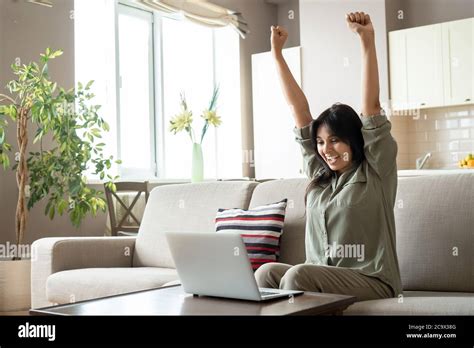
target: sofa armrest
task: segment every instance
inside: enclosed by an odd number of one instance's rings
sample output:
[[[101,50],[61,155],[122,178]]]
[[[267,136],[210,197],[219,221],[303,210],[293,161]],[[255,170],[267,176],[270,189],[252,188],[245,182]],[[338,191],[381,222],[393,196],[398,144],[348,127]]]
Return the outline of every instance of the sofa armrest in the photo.
[[[66,238],[43,238],[36,241],[32,244],[31,277],[31,304],[32,308],[37,308],[53,305],[47,300],[46,293],[46,282],[49,276],[54,273],[66,270],[86,268],[132,267],[132,261],[136,237],[68,237]]]

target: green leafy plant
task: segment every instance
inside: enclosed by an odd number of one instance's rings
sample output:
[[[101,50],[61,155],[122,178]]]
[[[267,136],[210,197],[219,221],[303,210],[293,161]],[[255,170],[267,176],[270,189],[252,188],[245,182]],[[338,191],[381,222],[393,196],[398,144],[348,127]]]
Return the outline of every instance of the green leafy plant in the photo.
[[[193,128],[192,127],[193,120],[192,113],[189,109],[186,101],[185,94],[181,91],[180,99],[181,112],[175,116],[170,121],[169,130],[175,134],[183,130],[187,132],[192,142],[197,143]],[[204,119],[204,124],[201,133],[199,144],[202,144],[202,142],[210,124],[217,128],[222,122],[221,117],[216,114],[216,110],[219,88],[215,86],[208,108],[203,111],[200,118]]]
[[[62,54],[61,50],[52,51],[49,47],[41,56],[40,64],[33,62],[26,65],[10,65],[16,78],[8,83],[6,87],[11,95],[0,94],[0,140],[0,164],[5,169],[9,168],[11,162],[8,154],[12,149],[12,145],[6,142],[6,131],[13,131],[13,127],[8,127],[9,119],[15,123],[18,151],[15,155],[15,163],[12,169],[16,171],[17,184],[19,193],[16,211],[16,244],[22,243],[26,227],[27,213],[37,202],[47,198],[45,213],[52,220],[56,213],[62,215],[67,212],[73,225],[77,227],[88,213],[96,215],[98,210],[106,211],[106,204],[103,192],[87,187],[84,173],[91,163],[95,168],[95,173],[102,179],[107,175],[109,187],[115,191],[114,179],[108,172],[113,162],[113,156],[104,157],[103,150],[105,143],[96,141],[102,137],[102,131],[109,131],[109,125],[98,115],[99,105],[88,105],[94,95],[90,90],[93,80],[84,86],[79,83],[77,89],[64,90],[48,77],[48,62]],[[39,142],[40,151],[27,153],[28,141],[28,129],[30,124],[37,128],[33,143]],[[46,149],[42,146],[45,137],[54,144]]]

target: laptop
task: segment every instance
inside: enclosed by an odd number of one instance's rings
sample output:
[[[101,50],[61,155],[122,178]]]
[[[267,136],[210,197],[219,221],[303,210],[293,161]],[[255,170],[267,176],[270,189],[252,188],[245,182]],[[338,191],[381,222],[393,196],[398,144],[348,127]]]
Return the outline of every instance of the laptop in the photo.
[[[263,301],[283,297],[291,297],[303,293],[303,291],[284,290],[268,288],[258,288],[242,237],[238,234],[226,233],[166,233],[168,243],[182,285],[185,292],[189,294],[257,301]]]

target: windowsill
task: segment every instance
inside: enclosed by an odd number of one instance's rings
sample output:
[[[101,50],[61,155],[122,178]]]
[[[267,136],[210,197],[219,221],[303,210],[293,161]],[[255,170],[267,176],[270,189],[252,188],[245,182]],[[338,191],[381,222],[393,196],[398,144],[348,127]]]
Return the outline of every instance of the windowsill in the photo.
[[[124,178],[119,178],[118,182],[123,181],[132,181],[130,182],[139,181],[147,181],[152,184],[154,183],[161,184],[183,183],[187,183],[191,181],[188,179],[155,179],[157,178],[150,179],[146,179],[128,178],[130,179]],[[107,181],[105,181],[98,179],[87,179],[87,184],[96,185],[102,185]]]

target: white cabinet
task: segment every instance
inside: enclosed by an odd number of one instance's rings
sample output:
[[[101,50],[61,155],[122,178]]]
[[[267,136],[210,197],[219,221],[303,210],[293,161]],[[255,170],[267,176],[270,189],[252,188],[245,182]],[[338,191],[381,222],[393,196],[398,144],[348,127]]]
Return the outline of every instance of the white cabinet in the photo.
[[[444,71],[444,82],[445,102],[452,105],[463,104],[471,104],[474,100],[473,91],[474,93],[474,75],[473,64],[474,58],[473,53],[474,47],[473,43],[474,37],[474,18],[467,19],[449,22],[442,24],[443,44],[443,58],[446,63]]]
[[[430,25],[411,29],[406,32],[406,55],[407,77],[407,86],[408,102],[411,108],[417,108],[435,107],[444,105],[443,86],[443,76],[441,38],[441,27],[438,25]]]
[[[406,47],[406,32],[402,30],[398,31],[389,32],[389,38],[390,46],[389,53],[390,85],[392,108],[397,110],[405,108],[408,102],[407,85]]]
[[[252,55],[252,82],[253,104],[254,144],[254,152],[255,174],[257,179],[278,178],[289,178],[304,177],[302,156],[300,148],[296,142],[293,130],[295,124],[290,110],[285,100],[278,78],[277,72],[270,51]],[[300,46],[283,50],[284,57],[296,81],[301,85],[301,62]]]
[[[473,26],[474,18],[389,32],[390,82],[392,108],[396,110],[404,109],[425,108],[473,103],[473,43]]]

